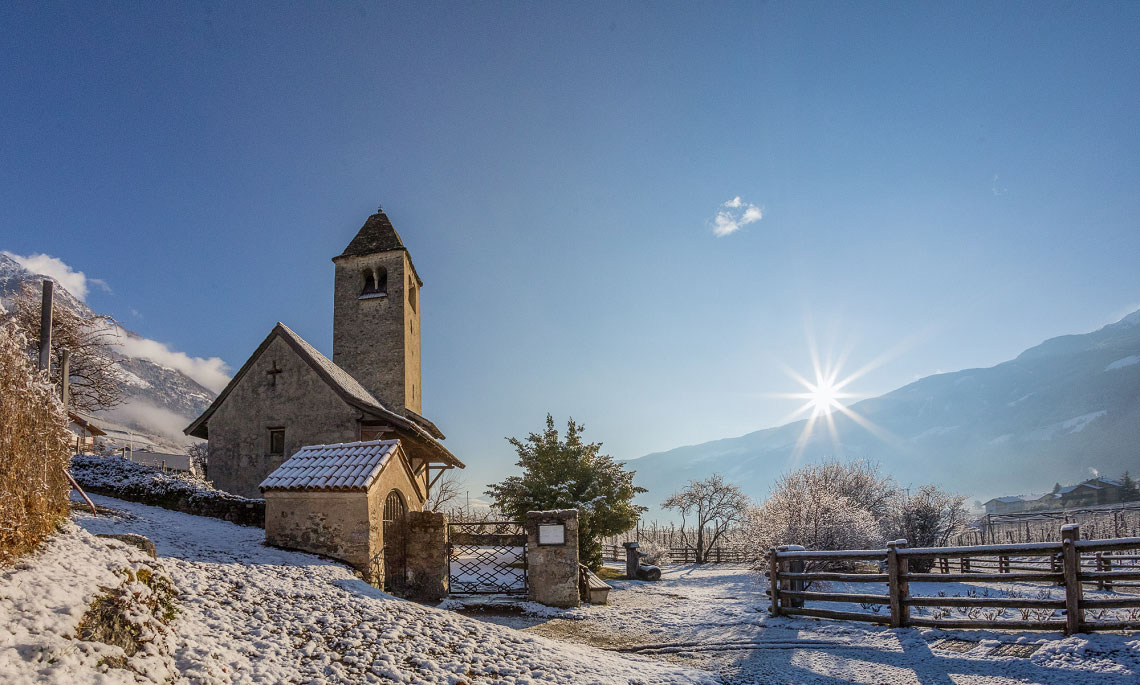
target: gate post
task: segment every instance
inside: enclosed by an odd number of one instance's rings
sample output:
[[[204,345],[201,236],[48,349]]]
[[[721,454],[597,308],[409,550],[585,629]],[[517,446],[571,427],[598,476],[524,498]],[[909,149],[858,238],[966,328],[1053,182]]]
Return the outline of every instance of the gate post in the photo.
[[[408,581],[406,591],[410,598],[431,602],[438,602],[445,598],[449,591],[449,558],[447,542],[447,517],[443,513],[419,511],[410,511],[406,516],[406,554],[405,561]]]
[[[574,509],[527,512],[525,522],[527,538],[527,549],[528,599],[550,606],[563,607],[577,607],[580,600],[579,589],[578,511]]]

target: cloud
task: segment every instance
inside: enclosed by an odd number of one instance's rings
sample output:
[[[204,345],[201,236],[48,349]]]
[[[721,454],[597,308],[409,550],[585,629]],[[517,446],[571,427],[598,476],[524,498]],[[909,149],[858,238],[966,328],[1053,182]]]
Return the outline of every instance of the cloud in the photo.
[[[105,414],[109,419],[123,425],[163,437],[179,445],[186,445],[194,442],[181,432],[192,419],[169,410],[138,399],[132,399],[123,404],[108,410]]]
[[[151,361],[162,366],[180,371],[201,385],[216,393],[221,391],[228,383],[231,378],[228,374],[229,368],[223,360],[217,357],[203,358],[190,356],[184,353],[170,349],[166,344],[127,333],[122,328],[116,327],[115,335],[118,339],[117,343],[122,353],[127,356]]]
[[[84,300],[89,292],[89,285],[97,286],[106,291],[111,292],[110,287],[102,280],[88,277],[81,271],[75,271],[60,259],[44,254],[35,254],[24,257],[7,251],[1,253],[12,259],[30,272],[50,277],[57,282],[77,299]]]
[[[998,188],[998,180],[999,176],[996,174],[994,174],[991,189],[993,196],[1000,196],[1005,194],[1008,192],[1008,188]]]
[[[763,216],[761,208],[751,203],[743,201],[739,195],[721,205],[726,209],[719,210],[713,220],[713,232],[718,237],[723,237],[732,234],[744,226],[761,220]]]

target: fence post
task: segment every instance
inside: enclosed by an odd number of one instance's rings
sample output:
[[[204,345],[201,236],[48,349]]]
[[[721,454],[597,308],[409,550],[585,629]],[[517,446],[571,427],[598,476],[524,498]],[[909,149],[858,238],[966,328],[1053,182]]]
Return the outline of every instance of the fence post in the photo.
[[[905,627],[909,622],[909,607],[904,603],[909,593],[909,582],[902,577],[908,570],[907,558],[898,556],[898,549],[906,547],[908,542],[904,539],[887,542],[887,560],[891,618],[890,622],[891,628]]]
[[[1113,571],[1113,566],[1111,557],[1113,552],[1110,550],[1103,553],[1103,561],[1104,571],[1109,572]],[[1112,579],[1105,579],[1103,582],[1103,589],[1107,591],[1113,591],[1113,583]]]
[[[1062,541],[1063,569],[1065,589],[1066,623],[1065,633],[1070,635],[1080,632],[1082,617],[1081,603],[1082,589],[1080,578],[1080,555],[1074,543],[1080,538],[1079,524],[1067,524],[1061,527]]]
[[[998,559],[998,573],[1010,573],[1010,559],[1008,555],[1001,555]]]
[[[804,559],[793,559],[782,563],[781,570],[791,573],[803,573],[805,564]],[[781,580],[781,587],[787,590],[799,592],[804,590],[805,582],[801,579]],[[804,599],[799,597],[789,598],[787,605],[793,608],[802,608],[804,605]],[[804,547],[797,545],[786,545],[777,549],[784,551],[803,551]]]
[[[970,557],[962,557],[960,563],[960,567],[961,573],[966,574],[971,572],[970,561]]]
[[[1095,567],[1097,572],[1100,572],[1104,570],[1104,563],[1101,552],[1097,552],[1095,555]],[[1097,589],[1101,591],[1105,590],[1105,581],[1103,578],[1099,578],[1096,583]]]
[[[777,549],[773,546],[769,551],[769,587],[771,598],[771,612],[773,616],[781,616],[780,610],[779,591],[780,584],[779,573],[779,562],[777,556]]]

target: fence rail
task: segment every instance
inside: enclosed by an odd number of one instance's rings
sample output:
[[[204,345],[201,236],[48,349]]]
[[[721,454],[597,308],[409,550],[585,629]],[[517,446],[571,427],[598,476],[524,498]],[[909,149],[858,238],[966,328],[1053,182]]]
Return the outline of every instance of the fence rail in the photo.
[[[772,615],[805,616],[884,623],[896,628],[907,626],[964,629],[1062,630],[1067,634],[1100,630],[1140,629],[1140,594],[1088,599],[1083,598],[1085,584],[1104,591],[1114,591],[1130,580],[1140,580],[1140,555],[1119,552],[1140,549],[1140,537],[1103,540],[1080,540],[1079,524],[1063,525],[1061,543],[1036,543],[946,548],[907,548],[905,539],[890,543],[882,550],[814,551],[790,545],[770,549],[767,560]],[[911,595],[910,583],[951,582],[1007,582],[1013,581],[1061,584],[1064,597],[1054,598],[1047,589],[1035,597],[1013,596],[933,596]],[[934,607],[992,611],[1019,610],[1023,620],[1001,620],[995,615],[959,620],[911,615],[911,607]],[[811,591],[814,581],[887,584],[887,594]],[[858,604],[872,613],[803,606],[808,601]],[[873,562],[879,570],[866,573],[836,572],[836,568],[850,567],[857,562]],[[1108,609],[1130,609],[1124,621],[1101,621]],[[889,613],[879,613],[883,607],[889,607]],[[1091,621],[1085,612],[1095,613]]]
[[[748,563],[756,560],[756,553],[754,548],[744,545],[718,545],[709,550],[703,563]],[[692,547],[676,546],[667,548],[664,559],[659,563],[680,564],[686,564],[697,563],[696,549]],[[615,561],[625,561],[625,549],[619,545],[603,545],[603,559]]]

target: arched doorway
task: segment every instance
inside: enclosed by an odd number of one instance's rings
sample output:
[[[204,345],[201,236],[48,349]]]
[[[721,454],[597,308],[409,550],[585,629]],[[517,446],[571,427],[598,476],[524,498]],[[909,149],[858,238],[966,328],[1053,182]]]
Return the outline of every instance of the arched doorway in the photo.
[[[407,506],[402,494],[394,489],[386,496],[383,512],[383,534],[385,577],[384,584],[387,591],[400,593],[404,590],[406,579],[406,560],[405,527]]]

